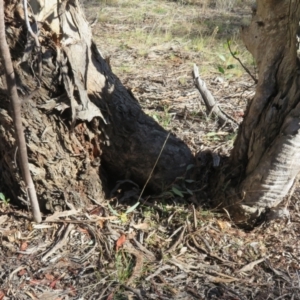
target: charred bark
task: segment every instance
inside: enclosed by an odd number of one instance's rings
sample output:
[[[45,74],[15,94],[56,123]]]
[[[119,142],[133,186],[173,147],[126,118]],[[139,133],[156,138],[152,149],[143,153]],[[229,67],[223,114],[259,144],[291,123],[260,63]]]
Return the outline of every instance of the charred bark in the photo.
[[[116,177],[131,179],[141,185],[145,183],[158,156],[168,133],[151,118],[142,111],[140,106],[112,72],[93,42],[90,30],[77,1],[56,2],[45,12],[46,5],[40,11],[33,0],[31,4],[36,13],[35,18],[31,17],[31,25],[39,37],[41,49],[35,48],[33,39],[27,33],[22,9],[16,4],[7,1],[5,6],[6,32],[10,47],[17,79],[19,93],[22,99],[22,118],[28,150],[30,168],[40,202],[51,210],[64,209],[70,202],[77,207],[84,207],[92,198],[98,200],[103,197],[103,187],[99,174],[101,164],[105,165],[108,172]],[[24,198],[25,190],[19,172],[19,167],[15,159],[16,148],[9,101],[6,96],[6,89],[4,81],[0,81],[0,164],[3,183],[8,187],[15,198]],[[149,184],[150,188],[159,189],[165,184],[170,184],[175,178],[184,174],[188,165],[194,162],[194,158],[186,145],[172,134],[168,140]],[[38,66],[38,51],[42,52],[43,77],[40,81],[36,77]]]
[[[229,163],[223,168],[214,202],[219,203],[230,212],[235,221],[252,224],[265,209],[276,207],[288,194],[300,169],[300,154],[299,150],[300,142],[300,117],[299,64],[296,48],[296,36],[300,15],[300,8],[299,1],[286,1],[266,0],[257,2],[257,9],[253,11],[253,17],[250,26],[242,29],[242,37],[246,46],[257,62],[259,78],[255,97],[249,105],[239,132]]]

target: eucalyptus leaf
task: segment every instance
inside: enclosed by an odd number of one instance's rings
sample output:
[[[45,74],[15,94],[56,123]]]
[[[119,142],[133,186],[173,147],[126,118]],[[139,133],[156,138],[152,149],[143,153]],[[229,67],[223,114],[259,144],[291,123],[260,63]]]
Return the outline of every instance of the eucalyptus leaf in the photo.
[[[231,64],[227,66],[227,69],[234,69],[236,66],[237,65]]]
[[[159,120],[157,116],[158,115],[153,114],[155,115],[152,116],[155,121],[158,122],[159,122]]]
[[[218,69],[220,73],[224,74],[225,72],[225,70],[220,66],[219,65]]]
[[[192,183],[196,181],[191,179],[190,179],[186,179],[185,182],[190,183]]]
[[[190,189],[186,189],[187,193],[190,193],[188,194],[193,195],[193,193]]]
[[[223,56],[225,55],[220,54],[218,55],[221,60],[225,62],[226,60],[227,59]]]
[[[210,132],[205,135],[208,137],[214,137],[218,135],[216,132]]]
[[[196,166],[192,164],[189,164],[186,169],[186,171],[188,171]]]
[[[172,192],[177,195],[183,198],[184,196],[182,192],[176,188],[174,187],[172,187]]]
[[[126,214],[133,212],[140,204],[140,202],[138,202],[132,206],[128,209],[127,210],[125,213]]]
[[[108,207],[112,213],[116,216],[120,216],[117,212],[117,211],[112,208],[110,204],[108,204]]]

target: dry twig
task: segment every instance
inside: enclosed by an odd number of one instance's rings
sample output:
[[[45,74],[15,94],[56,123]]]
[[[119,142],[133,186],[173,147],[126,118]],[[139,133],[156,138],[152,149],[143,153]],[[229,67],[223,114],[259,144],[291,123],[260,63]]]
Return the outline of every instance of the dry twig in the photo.
[[[74,227],[74,225],[72,224],[68,224],[63,235],[59,240],[53,247],[53,248],[48,251],[42,258],[41,260],[44,261],[50,256],[54,253],[59,249],[63,247],[67,242],[67,238],[70,232]]]
[[[227,44],[228,48],[232,57],[238,61],[242,67],[246,72],[251,77],[255,83],[256,85],[258,81],[253,75],[252,75],[250,71],[242,62],[236,55],[236,54],[232,52],[232,50],[230,46],[230,42],[228,39]]]

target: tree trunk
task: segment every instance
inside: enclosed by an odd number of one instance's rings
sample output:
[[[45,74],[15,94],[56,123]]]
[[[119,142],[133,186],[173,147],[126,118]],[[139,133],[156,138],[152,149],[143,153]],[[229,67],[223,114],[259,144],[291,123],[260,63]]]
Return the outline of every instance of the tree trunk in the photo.
[[[242,29],[242,37],[245,44],[256,60],[259,78],[255,97],[249,105],[242,124],[229,162],[223,169],[214,202],[219,203],[230,212],[233,219],[237,222],[252,224],[266,208],[272,208],[278,205],[288,194],[300,169],[300,118],[299,61],[297,57],[296,40],[296,35],[300,17],[300,1],[288,1],[266,0],[257,2],[257,6],[253,11],[253,17],[250,26]]]
[[[18,156],[20,163],[22,174],[22,178],[26,186],[27,194],[30,201],[31,206],[34,220],[39,223],[42,221],[39,205],[35,188],[30,171],[29,166],[28,159],[27,148],[22,121],[21,110],[21,105],[17,90],[16,78],[11,58],[10,51],[9,47],[6,40],[5,28],[4,15],[4,4],[3,0],[0,0],[0,56],[2,60],[5,76],[7,87],[7,93],[10,98],[12,107],[14,128],[15,132],[16,144],[18,151]],[[40,43],[37,41],[38,45]]]
[[[31,172],[35,183],[38,196],[41,204],[52,210],[63,209],[71,203],[78,207],[83,207],[92,199],[102,198],[103,188],[99,173],[101,164],[105,166],[108,173],[116,178],[130,179],[141,185],[145,183],[157,159],[168,134],[164,129],[142,111],[140,106],[113,73],[93,42],[89,26],[84,17],[77,0],[63,1],[31,1],[31,6],[35,16],[30,16],[31,26],[39,38],[41,49],[37,48],[34,39],[27,33],[22,5],[7,0],[5,7],[6,34],[12,55],[19,93],[22,99],[22,121],[24,126]],[[16,147],[11,115],[10,102],[7,98],[4,75],[0,64],[0,162],[1,174],[4,185],[8,187],[14,198],[24,199],[26,193],[24,184],[21,180],[19,168],[16,158]],[[185,173],[188,165],[195,162],[191,152],[185,144],[173,135],[170,135],[149,183],[149,187],[159,189]],[[38,73],[40,50],[42,55],[42,78]]]

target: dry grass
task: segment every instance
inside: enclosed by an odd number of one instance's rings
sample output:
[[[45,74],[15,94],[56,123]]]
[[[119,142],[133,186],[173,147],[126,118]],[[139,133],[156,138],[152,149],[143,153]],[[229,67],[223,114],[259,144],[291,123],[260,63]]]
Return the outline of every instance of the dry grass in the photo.
[[[100,3],[92,4],[89,15],[93,12],[96,17],[98,12],[99,25],[95,27],[94,36],[104,54],[114,56],[123,50],[131,49],[136,50],[134,63],[118,62],[112,61],[116,73],[131,72],[138,66],[139,60],[143,60],[153,53],[152,49],[157,46],[166,47],[174,45],[184,53],[190,55],[198,57],[194,62],[202,66],[204,74],[210,74],[218,71],[218,65],[226,66],[234,64],[234,68],[226,71],[226,76],[241,76],[243,72],[242,68],[232,59],[226,46],[227,39],[231,40],[240,57],[248,64],[252,63],[251,57],[238,38],[239,26],[249,23],[250,16],[245,9],[245,5],[236,6],[233,11],[225,7],[225,3],[239,2],[235,1],[217,1],[213,6],[211,2],[206,5],[202,0],[202,6],[198,3],[187,5],[179,4],[182,2],[166,1],[101,1]],[[165,63],[157,57],[158,61],[154,67]],[[170,57],[174,52],[169,49]],[[146,67],[151,68],[152,63]],[[105,42],[109,40],[109,45]],[[98,11],[95,11],[96,6]]]

